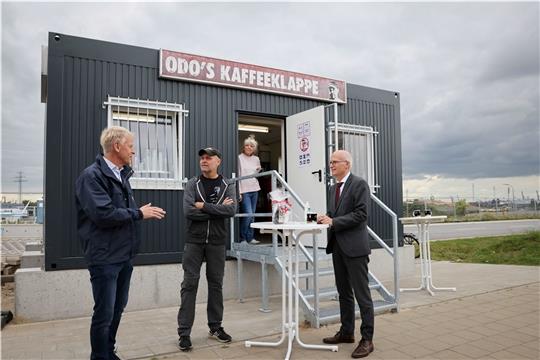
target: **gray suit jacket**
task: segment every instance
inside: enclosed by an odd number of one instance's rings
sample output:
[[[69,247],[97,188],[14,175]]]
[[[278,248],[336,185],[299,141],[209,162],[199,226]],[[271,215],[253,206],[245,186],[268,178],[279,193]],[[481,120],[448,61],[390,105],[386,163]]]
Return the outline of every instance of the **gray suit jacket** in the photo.
[[[335,192],[336,184],[330,187],[327,207],[328,211],[327,215],[333,219],[333,224],[328,231],[328,241],[326,253],[332,253],[336,241],[338,243],[343,252],[351,257],[365,256],[370,254],[369,237],[367,229],[368,209],[370,198],[370,191],[367,182],[363,179],[351,173],[345,184],[336,208],[335,203]]]

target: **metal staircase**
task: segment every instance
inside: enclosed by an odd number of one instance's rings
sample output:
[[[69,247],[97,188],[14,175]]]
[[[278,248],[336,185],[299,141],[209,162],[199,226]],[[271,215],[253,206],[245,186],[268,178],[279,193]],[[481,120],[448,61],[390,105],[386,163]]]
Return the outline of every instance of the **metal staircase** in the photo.
[[[299,299],[302,306],[305,319],[314,327],[339,321],[340,316],[337,298],[337,291],[334,284],[333,270],[331,256],[326,254],[324,249],[317,248],[317,240],[314,234],[312,246],[307,247],[301,243],[297,243],[300,249],[300,262],[304,267],[299,276],[299,284],[293,283],[293,287],[299,291]],[[238,284],[239,300],[243,302],[243,260],[253,261],[261,263],[261,296],[262,300],[261,311],[265,312],[270,311],[268,305],[268,265],[273,265],[279,272],[286,271],[286,258],[283,247],[279,246],[277,236],[273,236],[272,245],[259,245],[241,244],[234,242],[234,219],[231,219],[230,234],[231,247],[227,255],[237,258]],[[390,215],[393,221],[393,246],[389,247],[379,236],[368,227],[368,232],[393,259],[394,271],[393,292],[389,291],[370,271],[369,278],[375,313],[393,310],[398,312],[399,306],[399,289],[398,258],[397,250],[398,244],[397,215],[372,193],[371,199]],[[305,209],[305,204],[294,191],[276,171],[269,171],[263,173],[231,179],[235,181],[243,180],[254,177],[272,176],[272,189],[276,188],[279,182],[280,186],[287,190],[295,201],[295,205]],[[257,217],[267,217],[272,215],[267,213],[256,213],[251,215]],[[236,214],[235,217],[245,217],[245,214]],[[359,309],[357,308],[357,316],[359,316]]]

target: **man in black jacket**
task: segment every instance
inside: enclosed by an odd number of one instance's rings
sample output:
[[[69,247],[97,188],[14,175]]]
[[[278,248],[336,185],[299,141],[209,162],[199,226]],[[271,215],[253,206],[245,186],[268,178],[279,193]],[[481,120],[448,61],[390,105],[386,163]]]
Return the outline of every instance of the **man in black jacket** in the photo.
[[[181,285],[181,304],[178,314],[178,324],[179,346],[182,351],[189,351],[192,347],[190,335],[194,320],[196,297],[200,275],[201,264],[206,260],[206,276],[208,285],[207,318],[210,337],[224,343],[231,342],[232,338],[225,331],[222,326],[223,312],[223,298],[222,291],[226,252],[226,240],[228,236],[228,220],[236,213],[235,192],[235,186],[228,183],[227,179],[218,173],[218,168],[221,163],[222,155],[218,150],[212,147],[207,147],[199,151],[201,175],[190,180],[185,187],[184,192],[183,208],[186,219],[186,241],[183,256],[182,265],[184,273],[184,279]]]
[[[324,343],[332,344],[345,343],[354,343],[355,311],[355,297],[359,305],[362,323],[360,329],[362,338],[358,345],[351,355],[354,359],[368,356],[375,349],[372,342],[374,330],[374,309],[369,287],[368,266],[370,252],[369,237],[367,229],[368,209],[370,198],[370,190],[366,181],[350,172],[352,164],[352,155],[345,150],[338,150],[332,154],[330,164],[331,173],[335,178],[337,183],[330,187],[328,199],[328,214],[318,216],[318,222],[330,225],[326,252],[332,254],[336,286],[339,296],[341,328],[334,336],[322,339]]]
[[[95,162],[84,170],[76,181],[76,203],[78,219],[77,224],[79,237],[89,269],[93,295],[95,305],[90,328],[91,351],[91,359],[119,359],[115,353],[116,335],[122,313],[127,303],[132,269],[132,259],[137,253],[140,241],[137,229],[139,221],[146,219],[162,219],[166,213],[160,208],[147,204],[138,208],[135,202],[129,180],[134,171],[129,167],[133,154],[133,134],[125,128],[114,126],[103,130],[100,140],[104,155],[99,154]]]

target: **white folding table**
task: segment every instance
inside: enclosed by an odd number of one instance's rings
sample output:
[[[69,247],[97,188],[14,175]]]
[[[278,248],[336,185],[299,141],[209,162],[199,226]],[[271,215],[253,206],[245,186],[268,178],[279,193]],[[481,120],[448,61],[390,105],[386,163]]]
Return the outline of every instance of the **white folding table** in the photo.
[[[436,216],[426,215],[428,216],[405,217],[400,219],[403,224],[416,224],[418,236],[420,253],[421,277],[421,285],[416,288],[401,288],[400,292],[411,291],[427,290],[430,295],[434,296],[434,291],[456,291],[456,287],[448,288],[440,288],[433,286],[430,245],[429,227],[430,223],[443,222],[448,216]]]
[[[253,222],[250,227],[258,229],[263,233],[271,233],[281,237],[283,246],[287,249],[282,259],[280,259],[283,271],[282,272],[282,335],[280,340],[276,342],[267,342],[245,341],[245,347],[260,346],[276,347],[280,345],[288,338],[288,347],[285,359],[289,360],[292,349],[292,344],[295,339],[300,346],[309,349],[320,349],[325,350],[338,351],[338,346],[334,345],[312,345],[303,343],[299,337],[299,296],[297,288],[299,281],[299,257],[297,244],[300,240],[300,237],[306,234],[318,234],[329,226],[325,224],[321,224],[300,222],[292,222],[281,224],[275,224],[271,222]],[[293,281],[295,285],[294,293],[295,295],[293,303]]]

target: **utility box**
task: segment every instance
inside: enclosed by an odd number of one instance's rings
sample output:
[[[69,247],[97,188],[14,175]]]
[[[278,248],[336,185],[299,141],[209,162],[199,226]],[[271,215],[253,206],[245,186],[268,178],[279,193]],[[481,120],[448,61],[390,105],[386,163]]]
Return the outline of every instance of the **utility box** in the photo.
[[[37,200],[36,209],[36,215],[35,213],[36,219],[36,223],[39,224],[43,224],[44,222],[44,211],[45,213],[44,201],[42,200]]]

